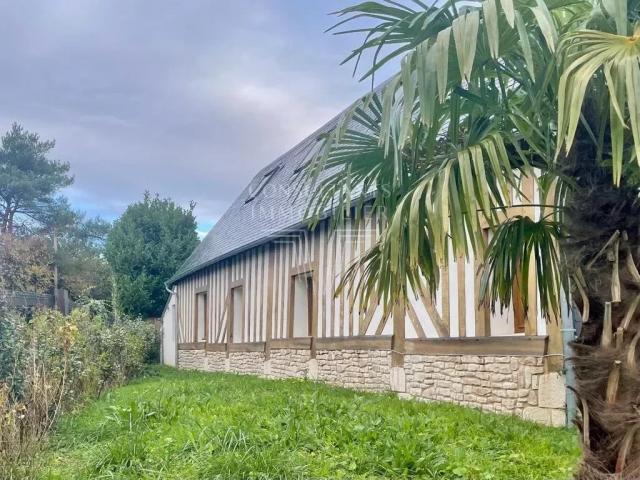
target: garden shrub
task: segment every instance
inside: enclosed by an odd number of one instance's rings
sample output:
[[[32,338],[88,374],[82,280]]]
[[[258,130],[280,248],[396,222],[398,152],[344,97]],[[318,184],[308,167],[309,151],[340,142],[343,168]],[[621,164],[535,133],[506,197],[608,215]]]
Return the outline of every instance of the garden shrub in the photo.
[[[139,374],[157,349],[158,337],[154,324],[137,319],[113,319],[108,309],[98,302],[91,302],[76,309],[66,316],[51,310],[38,310],[30,319],[6,310],[0,311],[0,478],[19,476],[14,469],[23,468],[28,455],[48,432],[62,413],[70,410],[87,399],[100,396],[105,389],[118,385]]]

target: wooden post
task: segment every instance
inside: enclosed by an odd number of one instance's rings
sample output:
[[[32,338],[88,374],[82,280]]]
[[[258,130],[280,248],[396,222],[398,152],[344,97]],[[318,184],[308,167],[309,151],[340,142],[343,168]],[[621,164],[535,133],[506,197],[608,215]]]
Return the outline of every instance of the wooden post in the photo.
[[[313,266],[311,274],[312,276],[312,291],[311,300],[312,304],[311,315],[311,327],[310,331],[311,337],[311,358],[315,358],[317,348],[316,346],[318,334],[319,299],[320,273],[320,256],[319,244],[321,239],[321,235],[317,234],[315,240],[312,264]]]
[[[545,372],[556,372],[561,371],[564,367],[563,344],[563,337],[561,329],[561,319],[552,314],[551,317],[547,322],[547,333],[548,337],[547,350],[544,364]],[[555,183],[547,192],[547,196],[544,200],[544,204],[552,205],[555,192]],[[543,218],[547,213],[544,205],[540,210],[540,217]],[[535,215],[532,217],[535,219]]]
[[[229,293],[229,306],[227,320],[227,327],[225,347],[226,358],[230,358],[230,345],[233,340],[233,332],[234,324],[233,326],[234,312],[234,297],[232,288],[230,286]]]
[[[268,271],[266,280],[267,282],[267,315],[266,324],[265,347],[265,360],[269,360],[270,356],[272,334],[273,316],[273,306],[274,284],[274,269],[275,255],[273,242],[268,245],[269,256]]]
[[[476,308],[475,315],[475,336],[480,337],[491,336],[491,317],[489,307],[484,303],[483,303],[479,297],[480,290],[481,274],[478,270],[476,270],[475,281]],[[476,261],[476,269],[480,266]]]
[[[229,301],[226,320],[226,333],[225,350],[226,358],[228,359],[230,355],[229,349],[229,345],[232,341],[233,319],[233,300],[231,278],[232,280],[232,266],[230,262],[226,265],[227,271],[227,285],[228,291]]]
[[[58,242],[57,233],[54,227],[53,232],[53,242],[54,260],[53,264],[54,284],[54,291],[56,295],[59,288],[59,280],[58,255]]]
[[[527,291],[528,305],[525,322],[525,335],[529,335],[534,336],[538,334],[537,324],[538,310],[537,299],[538,295],[537,286],[537,277],[535,260],[534,255],[531,255],[529,265],[529,278],[525,279],[527,282]],[[535,203],[535,199],[536,185],[533,177],[529,176],[524,178],[522,189],[525,197],[524,201],[531,205]],[[536,207],[528,206],[523,209],[523,215],[529,216],[533,221],[537,221]]]
[[[442,300],[442,320],[448,331],[450,337],[451,333],[450,303],[449,284],[449,265],[441,268],[441,278]]]
[[[457,260],[457,286],[458,308],[458,323],[459,337],[466,337],[466,298],[465,268],[466,260],[464,256],[460,256]]]
[[[537,276],[534,256],[532,255],[530,259],[529,270],[529,277],[527,280],[528,285],[527,286],[528,290],[527,295],[528,301],[528,305],[525,322],[525,335],[529,335],[533,336],[537,335],[537,315],[538,311],[537,306]]]
[[[403,300],[395,303],[394,305],[392,314],[393,318],[393,329],[392,352],[392,367],[400,367],[404,365],[405,341],[405,326],[406,306]]]
[[[288,296],[287,317],[286,332],[286,338],[293,339],[294,323],[294,312],[295,280],[295,276],[290,270],[287,276],[287,288],[289,289]]]
[[[481,269],[484,259],[484,248],[482,252],[476,252],[474,264],[475,273],[474,290],[474,296],[476,308],[475,315],[475,336],[480,337],[491,336],[491,316],[488,305],[482,301],[480,297],[482,270]],[[484,239],[485,245],[488,243],[488,229],[484,229],[482,233]]]

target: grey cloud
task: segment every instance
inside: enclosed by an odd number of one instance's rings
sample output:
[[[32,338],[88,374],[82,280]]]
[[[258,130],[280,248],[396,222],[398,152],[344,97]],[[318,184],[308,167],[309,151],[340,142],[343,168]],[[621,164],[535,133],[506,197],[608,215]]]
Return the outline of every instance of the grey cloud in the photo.
[[[199,204],[196,212],[205,224],[216,220],[249,180],[253,173],[317,128],[369,87],[351,79],[349,67],[338,67],[339,60],[354,46],[357,40],[332,37],[321,33],[332,22],[324,14],[350,2],[334,0],[326,2],[283,0],[242,2],[213,1],[141,0],[117,2],[110,0],[29,1],[0,4],[0,60],[4,69],[0,81],[0,128],[5,129],[15,120],[45,137],[57,139],[56,157],[70,161],[77,180],[68,193],[76,205],[109,217],[119,214],[128,203],[139,198],[145,189],[169,196],[184,204],[193,199]]]

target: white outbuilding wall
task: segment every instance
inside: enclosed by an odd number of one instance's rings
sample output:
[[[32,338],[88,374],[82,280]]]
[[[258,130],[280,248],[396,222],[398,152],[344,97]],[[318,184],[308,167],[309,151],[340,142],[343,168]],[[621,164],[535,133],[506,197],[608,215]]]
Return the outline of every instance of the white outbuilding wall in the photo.
[[[168,300],[162,316],[161,339],[161,364],[172,366],[177,366],[177,350],[178,346],[177,329],[177,309],[176,294],[172,294]]]

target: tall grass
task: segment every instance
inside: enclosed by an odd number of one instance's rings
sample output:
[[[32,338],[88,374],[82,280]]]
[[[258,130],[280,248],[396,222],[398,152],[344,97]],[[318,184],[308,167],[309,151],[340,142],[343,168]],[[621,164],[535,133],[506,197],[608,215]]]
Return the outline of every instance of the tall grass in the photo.
[[[450,405],[403,401],[391,395],[367,394],[296,380],[265,380],[254,377],[177,371],[163,368],[159,374],[112,391],[80,412],[62,419],[48,451],[41,459],[43,463],[38,478],[52,480],[108,478],[131,479],[391,479],[399,478],[494,480],[569,479],[580,452],[572,430],[546,428],[517,419]]]
[[[33,456],[60,416],[90,398],[98,397],[107,388],[120,384],[140,372],[155,347],[156,335],[153,326],[131,321],[111,322],[108,317],[90,306],[73,311],[68,317],[50,310],[42,310],[29,317],[6,311],[0,313],[0,446],[0,479],[29,477]]]

